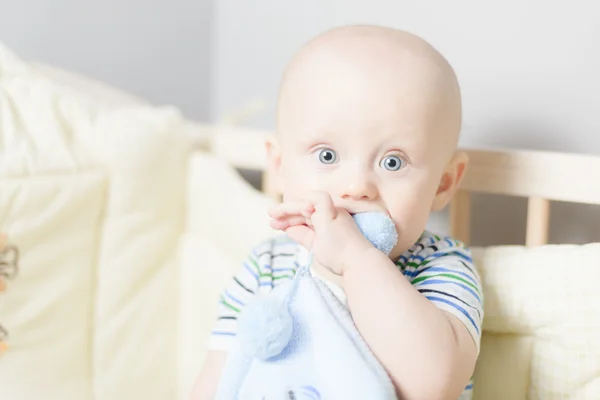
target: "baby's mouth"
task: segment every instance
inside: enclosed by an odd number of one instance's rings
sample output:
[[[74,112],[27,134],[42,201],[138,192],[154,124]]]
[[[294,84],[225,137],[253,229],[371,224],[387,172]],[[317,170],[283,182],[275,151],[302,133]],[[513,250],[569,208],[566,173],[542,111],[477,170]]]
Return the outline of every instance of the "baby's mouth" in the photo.
[[[344,204],[343,205],[341,201],[339,204],[335,204],[336,206],[341,208],[345,210],[352,216],[357,214],[368,213],[379,213],[384,214],[391,218],[391,216],[388,211],[379,207],[375,207],[374,204],[362,204],[362,208],[360,204]]]
[[[378,213],[383,214],[389,217],[390,217],[389,213],[385,211],[379,210],[365,210],[363,211],[348,211],[351,216],[355,216],[356,214],[371,213]]]

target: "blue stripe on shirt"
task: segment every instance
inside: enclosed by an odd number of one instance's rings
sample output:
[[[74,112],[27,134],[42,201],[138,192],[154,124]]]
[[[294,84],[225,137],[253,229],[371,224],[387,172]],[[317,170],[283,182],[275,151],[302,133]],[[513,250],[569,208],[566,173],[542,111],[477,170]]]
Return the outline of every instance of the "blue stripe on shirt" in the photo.
[[[227,336],[236,336],[236,333],[232,332],[222,331],[214,331],[214,329],[211,333],[214,335]]]
[[[276,268],[272,269],[272,271],[273,273],[280,272],[295,271],[295,268],[291,267],[286,267],[284,268]]]
[[[428,299],[433,302],[439,302],[447,304],[453,307],[459,311],[464,315],[466,316],[473,326],[478,334],[479,334],[479,329],[477,325],[468,312],[463,308],[459,305],[451,301],[435,296],[424,296]]]
[[[450,279],[446,280],[438,279],[425,279],[416,286],[419,287],[423,287],[424,285],[435,284],[453,284],[458,286],[462,288],[472,294],[478,301],[481,305],[481,300],[478,294],[469,287],[459,282]]]
[[[224,294],[230,299],[242,306],[246,305],[245,304],[244,302],[240,300],[236,297],[231,294],[227,289]]]
[[[259,278],[258,272],[255,272],[250,265],[246,262],[244,264],[245,269],[249,271],[248,272],[258,280]]]

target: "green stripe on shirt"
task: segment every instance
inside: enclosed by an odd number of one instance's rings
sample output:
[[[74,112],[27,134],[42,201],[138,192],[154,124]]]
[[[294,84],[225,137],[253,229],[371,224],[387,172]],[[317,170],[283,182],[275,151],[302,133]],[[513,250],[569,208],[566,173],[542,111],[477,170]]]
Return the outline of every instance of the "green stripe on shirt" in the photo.
[[[229,308],[237,313],[240,313],[240,309],[234,306],[229,303],[223,298],[222,297],[221,302],[222,304]]]
[[[412,284],[416,284],[427,280],[431,278],[441,277],[445,277],[454,279],[462,282],[469,286],[473,289],[480,295],[481,295],[478,288],[469,281],[462,278],[456,275],[447,273],[439,273],[441,274],[436,274],[425,276],[420,276],[416,278],[411,281]]]

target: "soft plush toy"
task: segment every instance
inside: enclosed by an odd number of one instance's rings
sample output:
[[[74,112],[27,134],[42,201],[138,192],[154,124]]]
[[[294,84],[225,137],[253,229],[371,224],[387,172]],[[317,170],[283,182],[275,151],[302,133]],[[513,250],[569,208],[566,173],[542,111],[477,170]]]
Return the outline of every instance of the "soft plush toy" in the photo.
[[[293,280],[277,287],[267,295],[259,295],[244,308],[239,317],[236,343],[230,352],[217,393],[217,400],[241,399],[246,400],[356,399],[385,400],[396,399],[395,390],[388,376],[358,332],[347,309],[322,281],[313,277],[308,265],[299,267]],[[353,216],[360,230],[373,245],[388,255],[398,240],[394,224],[387,215],[379,213],[362,213]]]
[[[0,234],[0,293],[6,289],[6,284],[5,279],[12,278],[16,275],[18,267],[18,252],[16,247],[9,246],[5,246],[6,240],[6,234]],[[0,355],[6,351],[7,345],[5,341],[8,335],[7,330],[0,324]]]

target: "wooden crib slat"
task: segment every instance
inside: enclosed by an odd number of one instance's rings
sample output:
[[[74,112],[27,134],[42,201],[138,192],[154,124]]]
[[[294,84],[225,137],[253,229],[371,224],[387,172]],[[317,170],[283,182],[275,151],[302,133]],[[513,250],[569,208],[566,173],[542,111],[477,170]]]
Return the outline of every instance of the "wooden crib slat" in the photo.
[[[548,238],[550,214],[550,204],[549,200],[538,197],[532,197],[528,199],[527,223],[526,232],[526,245],[530,247],[544,245],[548,243]]]
[[[470,193],[465,190],[458,190],[450,204],[450,228],[451,234],[454,238],[463,242],[468,245],[470,242],[470,224],[471,208]]]
[[[534,196],[556,201],[562,201],[589,204],[600,204],[600,157],[581,154],[544,152],[537,151],[497,150],[465,150],[469,158],[469,165],[461,185],[461,189],[476,192],[523,197],[530,197]]]

